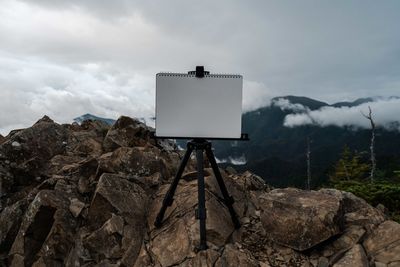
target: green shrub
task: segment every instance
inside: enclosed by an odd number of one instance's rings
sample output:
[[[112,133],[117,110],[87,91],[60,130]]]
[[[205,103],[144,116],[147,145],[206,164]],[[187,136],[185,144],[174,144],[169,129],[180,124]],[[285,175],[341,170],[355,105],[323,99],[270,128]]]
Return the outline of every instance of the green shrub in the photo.
[[[349,180],[351,181],[339,181],[334,183],[333,186],[337,189],[350,192],[364,199],[369,203],[374,206],[382,204],[388,209],[390,214],[392,218],[398,221],[400,220],[400,183],[391,183],[387,181],[375,181],[374,183]]]

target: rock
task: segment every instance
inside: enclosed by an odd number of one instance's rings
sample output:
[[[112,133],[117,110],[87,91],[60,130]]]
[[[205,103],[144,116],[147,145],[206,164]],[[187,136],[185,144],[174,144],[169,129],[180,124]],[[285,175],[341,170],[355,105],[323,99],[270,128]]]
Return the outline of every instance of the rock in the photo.
[[[376,207],[376,209],[380,211],[381,213],[386,215],[388,213],[388,209],[382,204],[378,204]]]
[[[171,266],[178,263],[182,262],[187,256],[193,254],[190,242],[189,234],[185,224],[183,220],[179,220],[153,238],[153,245],[151,249],[152,252],[161,266]]]
[[[71,132],[67,141],[65,142],[66,150],[68,153],[85,157],[89,156],[96,157],[100,156],[103,152],[102,143],[103,138],[101,132],[99,133],[89,127],[89,130],[83,130],[75,131]]]
[[[163,225],[158,229],[154,229],[153,223],[158,212],[161,206],[162,200],[169,185],[163,186],[157,194],[156,192],[157,197],[154,201],[148,217],[148,225],[151,230],[150,237],[149,248],[161,266],[169,266],[183,261],[187,258],[191,258],[195,256],[196,247],[199,243],[199,223],[194,214],[194,210],[197,205],[197,180],[181,181],[176,192],[172,206],[168,208],[164,218]],[[224,204],[217,198],[218,194],[215,187],[211,186],[212,182],[215,178],[212,175],[205,178],[206,184],[206,204],[207,220],[206,224],[207,236],[207,242],[210,247],[219,247],[227,243],[234,229],[230,216]],[[205,173],[210,173],[207,169]]]
[[[237,172],[232,166],[229,166],[225,169],[228,173],[233,174],[237,174]]]
[[[46,174],[47,176],[56,175],[67,175],[76,170],[80,162],[84,161],[85,159],[84,157],[72,155],[56,155],[47,162],[46,169]]]
[[[3,161],[5,162],[0,161],[0,211],[3,207],[3,196],[7,195],[7,194],[14,185],[15,187],[15,181],[14,176],[11,172],[10,167],[6,165],[10,162],[8,161]]]
[[[114,124],[108,132],[104,140],[103,145],[105,151],[110,152],[120,147],[126,147],[145,146],[148,142],[150,138],[150,131],[148,127],[143,123],[139,121],[125,116],[121,116]]]
[[[15,255],[10,256],[10,262],[12,263],[8,264],[12,267],[16,267],[25,266],[24,259],[24,257],[20,255],[17,254]]]
[[[52,190],[42,190],[37,194],[35,198],[29,206],[26,212],[14,242],[13,243],[9,253],[11,259],[11,265],[18,265],[22,256],[25,265],[29,266],[36,262],[41,261],[47,266],[56,266],[52,262],[61,260],[61,263],[67,255],[72,246],[77,223],[74,218],[70,215],[68,208],[69,204],[69,200],[64,196],[63,192]]]
[[[80,201],[76,198],[73,198],[70,203],[69,208],[70,212],[72,213],[74,217],[78,217],[80,214],[82,210],[85,206],[85,203],[84,203]]]
[[[199,266],[206,267],[214,267],[216,262],[220,256],[219,252],[213,249],[206,249],[208,250],[198,252],[195,257],[187,260],[180,264],[180,266],[185,267],[201,267]]]
[[[148,199],[144,190],[138,185],[127,180],[123,177],[113,174],[104,174],[100,177],[88,214],[88,227],[95,231],[84,240],[84,246],[88,248],[95,259],[108,258],[121,258],[125,265],[132,266],[135,262],[141,247],[144,234],[143,230],[145,223],[145,216],[147,209]]]
[[[241,175],[232,175],[231,178],[236,182],[234,183],[238,185],[243,189],[241,190],[262,191],[269,191],[270,189],[262,178],[248,171],[247,171]]]
[[[78,192],[81,194],[89,193],[90,191],[90,181],[88,177],[80,177],[78,181]]]
[[[134,147],[135,148],[121,147],[112,152],[104,154],[100,157],[99,168],[99,173],[107,172],[108,173],[125,173],[140,179],[140,177],[150,176],[158,172],[162,174],[164,180],[170,177],[170,170],[176,167],[166,167],[171,165],[167,163],[167,160],[162,157],[159,150],[155,148],[146,148],[146,149]]]
[[[318,261],[318,265],[316,266],[321,267],[329,267],[329,260],[325,257],[320,257]]]
[[[119,214],[129,214],[128,223],[135,224],[141,219],[144,219],[144,215],[146,214],[147,204],[147,197],[144,191],[140,186],[125,179],[121,176],[113,174],[103,174],[100,178],[91,204],[89,210],[89,216],[90,224],[99,227],[107,220],[112,217],[112,213]]]
[[[102,260],[98,265],[95,266],[102,267],[117,267],[121,266],[119,264],[115,264],[113,263],[109,260],[105,259],[106,260]]]
[[[98,136],[103,138],[106,136],[107,132],[110,128],[110,127],[106,122],[99,120],[84,120],[76,131],[93,131]]]
[[[374,232],[367,237],[363,244],[366,251],[369,256],[374,258],[376,261],[390,265],[390,263],[398,262],[400,265],[400,224],[393,221],[386,221],[381,224],[378,227]]]
[[[358,225],[366,227],[379,225],[381,223],[386,219],[384,213],[380,210],[374,208],[370,205],[364,200],[355,196],[354,194],[347,192],[342,192],[342,196],[344,204],[343,204],[345,215],[345,225]]]
[[[7,139],[5,137],[0,134],[0,144],[1,144]]]
[[[15,149],[19,149],[21,146],[21,144],[19,142],[15,141],[11,143],[11,146],[15,148]]]
[[[276,189],[262,195],[260,197],[262,208],[261,221],[270,238],[277,243],[302,251],[309,249],[335,235],[340,233],[342,225],[343,215],[341,199],[326,193],[314,191],[307,191],[287,188],[289,189]]]
[[[112,217],[104,223],[100,229],[96,230],[91,234],[84,240],[84,246],[86,247],[94,253],[100,256],[99,258],[122,258],[124,252],[121,247],[120,240],[123,236],[124,222],[123,218],[119,216],[112,214]]]
[[[47,123],[45,122],[50,123],[54,123],[54,122],[51,118],[46,115],[45,115],[34,124]]]
[[[333,265],[333,267],[345,267],[349,266],[360,267],[367,267],[369,266],[368,262],[367,257],[363,248],[361,245],[357,244],[352,248],[348,251],[346,253],[340,260]]]
[[[335,262],[342,257],[345,252],[346,252],[362,240],[366,232],[362,226],[353,225],[344,230],[344,231],[339,237],[321,248],[319,248],[324,257],[330,257],[330,262]]]
[[[21,130],[9,135],[6,141],[0,145],[0,151],[1,157],[7,158],[10,162],[9,172],[15,177],[10,181],[2,183],[5,191],[9,191],[13,185],[28,185],[33,183],[45,166],[46,161],[56,155],[64,152],[65,150],[64,142],[67,140],[68,132],[64,127],[45,118],[29,128]]]
[[[104,122],[96,120],[94,121],[90,120],[86,120],[80,125],[65,125],[64,127],[69,130],[69,134],[68,138],[65,143],[66,151],[69,154],[77,155],[85,157],[96,157],[100,156],[103,152],[102,142],[107,132],[110,127]]]
[[[161,149],[165,151],[173,152],[178,150],[178,146],[177,146],[176,142],[170,139],[158,139],[154,141],[152,140],[151,139],[151,143],[155,145]]]
[[[215,264],[215,267],[234,267],[238,266],[249,267],[258,267],[259,265],[257,261],[252,257],[250,252],[245,250],[240,250],[230,244],[226,245],[222,255]]]
[[[152,266],[154,266],[154,263],[152,257],[149,255],[148,248],[147,244],[144,242],[143,241],[141,249],[133,267]]]
[[[0,214],[0,251],[7,251],[10,249],[13,242],[17,234],[25,211],[27,206],[27,200],[23,199],[13,204],[4,208]]]

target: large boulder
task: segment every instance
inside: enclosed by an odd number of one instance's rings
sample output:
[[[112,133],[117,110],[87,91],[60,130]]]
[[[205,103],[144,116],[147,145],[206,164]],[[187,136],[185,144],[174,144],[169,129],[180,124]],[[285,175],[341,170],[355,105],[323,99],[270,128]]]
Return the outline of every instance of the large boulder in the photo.
[[[120,147],[143,147],[149,145],[156,146],[163,150],[168,151],[172,151],[177,150],[176,143],[168,139],[155,139],[154,134],[154,129],[147,126],[143,123],[137,119],[133,119],[125,116],[121,116],[113,125],[109,130],[104,140],[103,145],[104,151],[109,152],[113,151]]]
[[[8,251],[11,247],[11,246],[14,241],[19,229],[24,214],[27,206],[27,199],[23,199],[11,205],[6,207],[1,211],[0,216],[0,251]]]
[[[107,133],[103,143],[104,150],[108,152],[112,151],[120,147],[124,147],[145,146],[149,141],[151,137],[150,129],[143,123],[138,120],[130,118],[131,117],[121,116],[113,125]]]
[[[159,228],[154,228],[153,224],[169,185],[163,186],[157,193],[148,217],[148,226],[150,230],[150,234],[149,249],[157,262],[162,266],[169,266],[183,262],[196,256],[196,248],[199,244],[199,223],[195,216],[195,211],[198,202],[197,189],[197,180],[191,178],[196,177],[196,173],[191,173],[184,176],[177,189],[172,206],[167,209],[164,219],[163,225]],[[207,169],[205,172],[206,194],[206,205],[207,219],[206,223],[207,235],[207,242],[210,247],[221,247],[228,242],[232,234],[235,230],[230,216],[226,207],[221,201],[219,194],[219,188],[215,187],[215,178],[210,174],[211,170]],[[232,189],[229,185],[229,190]]]
[[[172,173],[175,169],[178,162],[156,148],[151,146],[147,147],[121,147],[112,152],[104,154],[99,158],[99,164],[98,175],[102,173],[121,173],[135,177],[139,180],[144,177],[150,176],[158,172],[161,173],[163,179],[166,180],[171,177]]]
[[[144,235],[145,217],[147,210],[148,197],[143,189],[138,185],[127,180],[123,177],[113,174],[103,174],[100,178],[92,201],[88,213],[88,228],[90,231],[88,236],[83,239],[83,246],[89,250],[92,258],[98,263],[102,259],[106,258],[115,263],[117,259],[128,267],[133,265],[139,253]]]
[[[45,165],[46,161],[58,154],[64,153],[68,137],[68,132],[63,126],[56,123],[46,116],[29,128],[10,133],[6,141],[0,145],[0,160],[8,165],[6,168],[13,174],[13,179],[3,182],[3,190],[7,191],[12,187],[18,185],[27,185],[32,183],[41,173]]]
[[[94,121],[90,120],[84,120],[81,125],[66,126],[70,131],[66,146],[67,153],[72,154],[78,156],[82,156],[86,157],[88,156],[95,157],[100,156],[103,152],[103,148],[102,146],[103,140],[107,132],[110,127],[104,122],[97,120]]]
[[[290,188],[285,189],[276,189],[264,194],[260,196],[260,200],[262,207],[261,221],[270,239],[278,243],[300,251],[306,250],[338,234],[342,231],[343,219],[343,212],[341,199],[333,195],[315,191],[307,191]]]
[[[400,224],[393,221],[386,221],[381,224],[378,227],[363,243],[368,255],[376,261],[381,263],[390,264],[390,266],[400,266]]]
[[[334,189],[320,189],[319,191],[325,194],[328,194],[338,198],[342,199],[343,207],[343,211],[345,214],[344,222],[346,227],[354,225],[365,227],[367,231],[375,227],[374,226],[378,225],[386,219],[386,217],[382,210],[373,207],[364,200],[365,199],[360,198],[349,192],[341,191]]]
[[[34,264],[42,264],[39,266],[62,266],[67,255],[74,242],[75,230],[77,226],[77,222],[68,209],[70,202],[63,192],[52,190],[42,190],[36,196],[28,208],[23,219],[17,235],[9,253],[9,262],[10,266],[21,266],[21,263],[26,266],[30,266]]]

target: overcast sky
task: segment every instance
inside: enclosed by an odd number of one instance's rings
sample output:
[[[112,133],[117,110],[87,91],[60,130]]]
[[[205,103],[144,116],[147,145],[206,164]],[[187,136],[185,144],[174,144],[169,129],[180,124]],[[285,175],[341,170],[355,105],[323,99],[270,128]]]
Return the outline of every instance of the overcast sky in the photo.
[[[400,95],[400,1],[351,0],[319,1],[202,1],[64,0],[0,0],[0,133],[7,134],[10,129],[28,126],[45,114],[60,122],[69,122],[75,117],[86,113],[115,118],[122,114],[138,117],[154,116],[155,73],[162,71],[183,72],[193,69],[197,65],[203,65],[213,73],[236,73],[244,75],[244,109],[249,110],[268,104],[271,97],[289,94],[307,96],[331,103],[360,97]]]

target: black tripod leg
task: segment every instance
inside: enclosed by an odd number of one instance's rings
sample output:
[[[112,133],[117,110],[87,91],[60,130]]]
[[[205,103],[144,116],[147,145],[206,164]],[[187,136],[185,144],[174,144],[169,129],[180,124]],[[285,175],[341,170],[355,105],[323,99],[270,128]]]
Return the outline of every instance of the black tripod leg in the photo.
[[[199,219],[200,231],[200,244],[198,248],[199,250],[203,250],[207,249],[206,238],[206,219],[205,196],[205,186],[204,177],[203,154],[203,149],[199,148],[196,148],[197,169],[198,177],[198,208],[196,211],[196,218]]]
[[[173,202],[173,197],[174,195],[180,179],[187,163],[193,150],[193,149],[192,145],[188,144],[186,153],[185,154],[180,164],[179,168],[175,177],[170,187],[167,192],[163,201],[162,206],[157,216],[154,224],[156,227],[160,227],[162,223],[164,216],[167,207],[171,206]]]
[[[229,194],[226,187],[216,161],[210,145],[209,144],[206,148],[206,153],[211,165],[217,181],[224,199],[225,204],[229,210],[232,221],[236,229],[240,228],[240,226],[241,226],[236,213],[233,207],[234,200]]]

